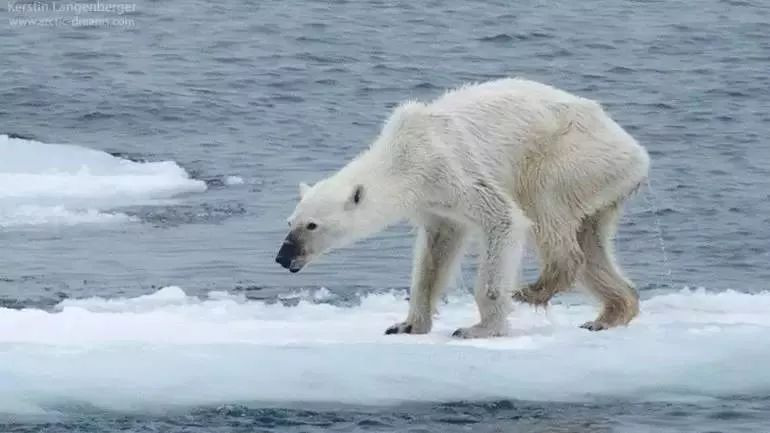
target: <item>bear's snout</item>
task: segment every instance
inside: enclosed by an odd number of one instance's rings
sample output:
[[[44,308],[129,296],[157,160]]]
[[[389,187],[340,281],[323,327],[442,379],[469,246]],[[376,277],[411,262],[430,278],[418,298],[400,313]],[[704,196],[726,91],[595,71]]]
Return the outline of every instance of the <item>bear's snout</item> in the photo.
[[[275,261],[283,267],[293,273],[297,272],[302,269],[302,265],[297,263],[297,259],[300,254],[300,247],[294,236],[290,233],[283,242],[277,254]]]

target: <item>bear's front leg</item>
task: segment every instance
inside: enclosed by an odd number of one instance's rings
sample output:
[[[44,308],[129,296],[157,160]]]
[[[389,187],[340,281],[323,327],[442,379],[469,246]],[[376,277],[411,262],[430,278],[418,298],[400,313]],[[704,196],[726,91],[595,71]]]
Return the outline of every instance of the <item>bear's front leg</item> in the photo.
[[[520,224],[512,219],[504,221],[486,232],[486,246],[479,269],[474,295],[480,315],[480,322],[470,327],[457,329],[452,335],[461,338],[480,338],[504,336],[508,334],[508,326],[507,317],[512,309],[512,302],[511,289],[518,276],[520,264],[522,258],[526,236],[526,224]]]
[[[417,334],[425,334],[431,331],[432,323],[432,317],[441,294],[448,280],[453,273],[462,249],[464,237],[464,229],[459,225],[444,218],[431,216],[426,218],[425,222],[419,231],[416,241],[410,295],[409,312],[406,320],[396,324],[386,329],[385,334],[396,334],[400,333]]]

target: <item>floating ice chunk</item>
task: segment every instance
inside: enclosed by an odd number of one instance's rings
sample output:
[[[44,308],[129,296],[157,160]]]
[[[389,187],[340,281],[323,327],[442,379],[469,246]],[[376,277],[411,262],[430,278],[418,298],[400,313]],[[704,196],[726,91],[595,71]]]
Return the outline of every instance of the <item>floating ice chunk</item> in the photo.
[[[223,182],[227,185],[241,185],[245,183],[244,179],[242,177],[238,176],[227,176]]]
[[[363,296],[358,306],[346,307],[317,302],[331,296],[325,291],[300,299],[294,306],[246,300],[243,296],[216,292],[205,298],[187,296],[179,287],[167,287],[153,294],[131,298],[65,300],[52,311],[0,309],[0,391],[0,413],[29,412],[75,401],[120,410],[249,401],[288,404],[305,401],[365,404],[507,398],[534,400],[580,401],[595,398],[622,398],[636,400],[696,399],[730,395],[767,395],[770,391],[770,370],[763,367],[770,358],[770,345],[764,344],[770,334],[770,293],[709,292],[702,290],[685,290],[642,301],[642,315],[629,326],[594,334],[577,327],[597,313],[593,306],[556,304],[544,312],[521,306],[511,315],[511,337],[481,340],[458,340],[448,337],[454,328],[475,322],[477,313],[470,295],[451,296],[440,312],[432,334],[384,336],[383,329],[404,317],[408,305],[403,291]]]
[[[95,223],[131,221],[126,215],[105,211],[117,207],[134,204],[148,204],[184,193],[205,191],[206,187],[204,182],[190,178],[183,168],[171,161],[155,162],[136,162],[116,157],[101,151],[73,145],[50,144],[0,135],[0,227],[23,225]]]

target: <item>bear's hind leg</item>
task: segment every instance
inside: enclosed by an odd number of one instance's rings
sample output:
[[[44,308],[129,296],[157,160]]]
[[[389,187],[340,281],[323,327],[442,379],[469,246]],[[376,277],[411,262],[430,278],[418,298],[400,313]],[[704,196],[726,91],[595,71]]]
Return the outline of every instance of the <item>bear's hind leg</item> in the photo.
[[[545,306],[554,295],[573,286],[585,262],[584,253],[577,239],[577,227],[566,227],[568,222],[558,222],[540,221],[535,227],[535,236],[542,265],[542,269],[540,275],[536,281],[522,288],[514,294],[514,300],[539,306]]]
[[[637,292],[631,283],[623,277],[614,260],[612,241],[619,211],[619,204],[614,204],[585,219],[579,235],[579,240],[586,257],[586,263],[579,278],[589,291],[602,301],[602,311],[597,319],[585,323],[581,327],[589,330],[596,331],[627,324],[639,313],[639,300]]]
[[[465,232],[464,228],[444,218],[436,217],[429,217],[426,222],[419,230],[415,246],[412,280],[410,291],[409,312],[406,320],[396,324],[386,329],[385,334],[407,333],[412,334],[424,334],[430,332],[432,325],[432,317],[443,290],[452,275],[461,255]]]

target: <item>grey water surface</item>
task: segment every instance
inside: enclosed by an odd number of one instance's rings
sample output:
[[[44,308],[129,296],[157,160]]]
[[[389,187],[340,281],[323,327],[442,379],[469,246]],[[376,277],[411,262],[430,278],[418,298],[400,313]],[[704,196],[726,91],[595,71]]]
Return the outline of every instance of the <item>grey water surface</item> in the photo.
[[[64,298],[135,296],[174,284],[192,295],[227,289],[259,300],[300,288],[322,287],[351,298],[362,292],[408,287],[412,233],[402,225],[333,255],[293,276],[272,261],[297,197],[297,182],[319,180],[367,146],[394,105],[409,98],[428,100],[461,83],[516,75],[541,81],[602,102],[609,113],[648,149],[653,161],[650,184],[627,207],[617,241],[620,262],[644,295],[687,287],[754,292],[770,289],[770,6],[763,0],[483,2],[477,1],[167,1],[140,1],[125,17],[134,21],[132,27],[12,26],[12,12],[0,8],[0,134],[13,134],[48,143],[72,143],[139,160],[173,160],[208,185],[208,190],[162,206],[133,206],[119,210],[141,221],[130,225],[0,228],[0,306],[50,308]],[[92,432],[367,431],[552,431],[575,432],[628,431],[770,431],[770,403],[767,398],[727,398],[709,403],[634,403],[611,401],[582,404],[518,402],[466,402],[374,408],[316,407],[304,409],[227,406],[164,414],[122,414],[74,410],[62,419],[0,424],[0,431]],[[225,185],[226,176],[241,176],[245,184]]]

